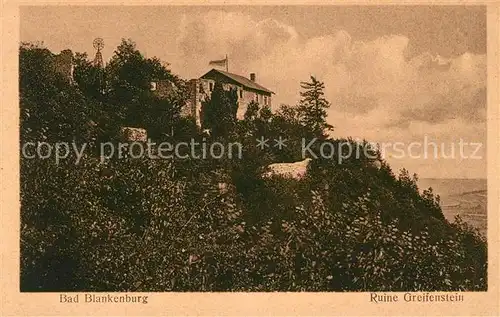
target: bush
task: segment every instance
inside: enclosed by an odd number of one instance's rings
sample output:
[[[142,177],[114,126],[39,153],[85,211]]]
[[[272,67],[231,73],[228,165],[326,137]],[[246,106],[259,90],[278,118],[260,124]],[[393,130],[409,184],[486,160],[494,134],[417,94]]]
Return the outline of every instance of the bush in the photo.
[[[388,203],[379,198],[380,189],[367,188],[365,193],[355,198],[347,193],[353,184],[347,179],[346,184],[331,178],[328,189],[318,187],[309,179],[299,181],[278,177],[261,182],[252,196],[244,201],[223,171],[175,177],[173,162],[158,160],[124,160],[101,163],[95,158],[87,157],[82,165],[54,165],[48,161],[22,161],[22,291],[61,291],[65,290],[108,291],[378,291],[486,290],[486,244],[483,238],[460,220],[452,224],[437,219],[416,233],[402,225],[404,218],[390,211],[391,218],[384,217]],[[227,190],[221,191],[218,186],[221,180],[229,181]]]

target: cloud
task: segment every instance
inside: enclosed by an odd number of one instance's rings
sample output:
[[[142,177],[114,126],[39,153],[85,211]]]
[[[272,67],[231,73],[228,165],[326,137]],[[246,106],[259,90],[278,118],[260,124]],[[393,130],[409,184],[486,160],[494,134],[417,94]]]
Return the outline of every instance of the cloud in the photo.
[[[465,138],[486,138],[486,56],[469,53],[447,58],[426,53],[409,58],[405,58],[410,43],[407,37],[400,35],[388,35],[369,41],[357,41],[344,31],[332,30],[331,34],[310,38],[303,38],[294,27],[273,19],[258,20],[247,14],[211,11],[203,14],[184,16],[179,27],[178,52],[180,62],[174,70],[186,77],[196,77],[209,70],[208,61],[229,54],[229,71],[244,75],[255,71],[259,83],[276,92],[273,102],[274,106],[284,103],[294,105],[299,99],[300,81],[307,81],[312,74],[326,83],[325,95],[332,104],[327,121],[336,127],[336,135],[357,137],[381,141],[386,140],[410,141],[429,133],[444,139],[450,139],[450,131]]]
[[[198,76],[207,69],[209,60],[223,58],[225,54],[229,55],[230,67],[236,71],[251,72],[245,67],[251,61],[257,61],[270,54],[278,46],[294,46],[289,44],[298,38],[295,29],[272,19],[266,19],[259,21],[252,20],[250,16],[236,12],[229,13],[223,12],[211,11],[200,15],[184,15],[179,26],[179,36],[177,40],[178,56],[181,61],[178,65],[179,71],[194,76]]]

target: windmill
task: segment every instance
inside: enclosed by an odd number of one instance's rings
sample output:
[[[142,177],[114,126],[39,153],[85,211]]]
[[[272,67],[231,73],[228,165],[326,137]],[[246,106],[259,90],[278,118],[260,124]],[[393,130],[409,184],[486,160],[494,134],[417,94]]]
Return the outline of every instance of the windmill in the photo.
[[[95,67],[104,68],[104,64],[101,51],[104,47],[104,42],[102,38],[95,38],[93,42],[93,46],[97,51],[93,62]]]
[[[94,59],[93,64],[97,69],[97,81],[100,93],[104,94],[105,91],[104,86],[105,82],[104,77],[104,64],[101,51],[104,47],[104,42],[102,38],[95,38],[93,42],[93,46],[97,51]]]

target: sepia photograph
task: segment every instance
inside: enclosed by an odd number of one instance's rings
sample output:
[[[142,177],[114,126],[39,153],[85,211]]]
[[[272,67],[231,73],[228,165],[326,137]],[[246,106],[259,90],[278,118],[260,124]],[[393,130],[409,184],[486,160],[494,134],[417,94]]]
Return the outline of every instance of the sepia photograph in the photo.
[[[20,280],[21,292],[97,291],[195,292],[250,291],[487,291],[486,188],[486,7],[283,7],[39,7],[21,7],[19,48],[21,243]]]
[[[16,171],[19,205],[16,277],[20,294],[51,293],[53,304],[149,304],[157,293],[328,293],[365,293],[364,303],[375,305],[394,302],[428,304],[471,303],[466,294],[491,292],[491,245],[488,240],[491,205],[499,193],[487,186],[499,177],[490,173],[491,156],[499,150],[488,146],[488,128],[499,125],[490,112],[488,6],[480,5],[166,5],[21,5],[18,12],[17,77],[17,112],[18,166],[4,169]]]

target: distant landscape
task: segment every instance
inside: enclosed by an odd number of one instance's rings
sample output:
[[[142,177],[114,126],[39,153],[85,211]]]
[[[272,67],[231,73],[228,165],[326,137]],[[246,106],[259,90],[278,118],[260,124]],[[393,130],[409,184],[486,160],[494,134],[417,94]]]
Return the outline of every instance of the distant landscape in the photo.
[[[435,193],[441,196],[441,206],[444,216],[451,222],[457,214],[461,216],[463,220],[480,230],[481,234],[486,235],[487,231],[487,179],[428,179],[420,179],[418,184],[421,189],[432,187]]]

